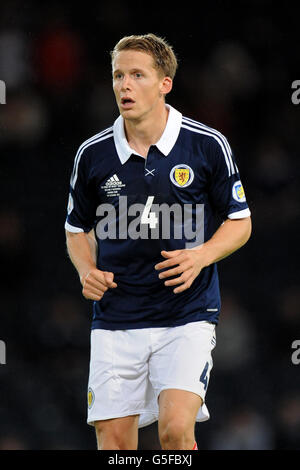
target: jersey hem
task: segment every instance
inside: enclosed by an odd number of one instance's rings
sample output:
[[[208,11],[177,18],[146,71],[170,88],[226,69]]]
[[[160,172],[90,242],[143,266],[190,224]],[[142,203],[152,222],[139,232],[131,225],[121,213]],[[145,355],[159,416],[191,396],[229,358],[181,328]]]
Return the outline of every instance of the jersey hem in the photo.
[[[169,321],[153,323],[151,322],[142,322],[134,324],[128,325],[128,323],[119,323],[117,324],[104,322],[100,320],[93,320],[92,322],[91,329],[120,330],[138,329],[149,328],[156,328],[173,327],[182,326],[186,324],[191,323],[202,321],[207,321],[218,325],[218,317],[215,313],[219,313],[214,311],[215,315],[212,317],[207,316],[203,317],[196,316],[197,318],[181,320],[182,321],[171,322]]]

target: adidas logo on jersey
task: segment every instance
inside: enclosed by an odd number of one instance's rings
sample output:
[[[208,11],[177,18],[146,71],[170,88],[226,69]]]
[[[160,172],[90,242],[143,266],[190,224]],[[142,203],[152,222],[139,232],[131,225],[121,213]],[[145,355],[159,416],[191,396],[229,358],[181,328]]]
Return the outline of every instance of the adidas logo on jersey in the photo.
[[[122,183],[122,181],[118,178],[117,174],[115,174],[107,180],[104,186],[101,186],[101,190],[102,189],[106,192],[106,196],[108,197],[119,196],[120,194],[120,190],[126,185]]]
[[[119,186],[117,185],[122,184],[122,182],[121,182],[116,174],[115,173],[112,177],[107,180],[105,186]]]

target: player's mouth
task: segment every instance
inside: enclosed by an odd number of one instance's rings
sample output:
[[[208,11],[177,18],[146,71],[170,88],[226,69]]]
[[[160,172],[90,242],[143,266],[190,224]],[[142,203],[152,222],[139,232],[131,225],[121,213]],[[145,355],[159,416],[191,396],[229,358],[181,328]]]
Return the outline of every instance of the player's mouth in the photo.
[[[131,109],[135,102],[134,100],[133,100],[129,97],[122,97],[121,100],[121,105],[122,109],[127,110],[127,109]]]

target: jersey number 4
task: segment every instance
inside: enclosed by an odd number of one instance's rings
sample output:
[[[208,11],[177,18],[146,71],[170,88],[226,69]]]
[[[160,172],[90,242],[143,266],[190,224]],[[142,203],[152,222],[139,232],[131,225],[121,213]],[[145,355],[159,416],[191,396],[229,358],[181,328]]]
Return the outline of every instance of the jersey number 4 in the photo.
[[[141,223],[144,224],[149,224],[149,227],[152,229],[156,228],[158,222],[158,218],[156,214],[155,213],[150,211],[154,198],[154,196],[148,196],[144,209],[141,216]]]
[[[207,361],[204,367],[204,368],[200,377],[200,383],[201,381],[204,385],[204,390],[206,390],[208,385],[208,370],[209,364]]]

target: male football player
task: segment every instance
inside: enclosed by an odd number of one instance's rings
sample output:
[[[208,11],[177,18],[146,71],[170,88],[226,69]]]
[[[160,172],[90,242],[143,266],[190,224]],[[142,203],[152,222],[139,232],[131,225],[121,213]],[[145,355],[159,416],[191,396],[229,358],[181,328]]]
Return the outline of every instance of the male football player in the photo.
[[[172,88],[177,62],[173,49],[165,40],[152,34],[123,37],[111,52],[113,89],[120,114],[112,126],[85,141],[78,149],[71,178],[67,220],[65,225],[68,253],[79,275],[84,297],[93,300],[90,370],[88,389],[88,423],[95,426],[98,449],[138,449],[138,428],[158,420],[159,437],[162,449],[182,450],[197,449],[195,438],[195,423],[210,418],[205,400],[212,364],[211,353],[215,345],[215,331],[220,311],[219,283],[216,263],[236,251],[246,243],[251,234],[251,217],[237,166],[226,138],[218,131],[184,116],[165,101]]]

